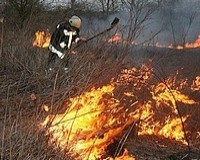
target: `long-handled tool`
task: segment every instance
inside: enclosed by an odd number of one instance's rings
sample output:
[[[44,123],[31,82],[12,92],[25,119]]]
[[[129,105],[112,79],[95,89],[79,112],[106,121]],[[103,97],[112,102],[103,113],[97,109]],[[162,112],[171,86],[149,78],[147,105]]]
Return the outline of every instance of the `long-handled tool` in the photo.
[[[68,61],[68,56],[67,58],[66,54],[70,53],[70,52],[84,44],[85,44],[89,41],[107,32],[114,28],[118,23],[119,22],[119,18],[115,17],[110,26],[110,27],[102,31],[97,34],[94,35],[89,38],[88,38],[84,41],[78,44],[71,48],[72,49],[66,50],[67,51],[63,54],[65,54],[64,59],[64,60],[60,62],[62,63],[66,63],[64,62]]]
[[[93,35],[92,37],[88,38],[84,41],[82,43],[78,44],[74,47],[71,49],[74,49],[78,47],[83,44],[84,44],[93,39],[109,31],[115,27],[118,23],[119,22],[119,18],[115,17],[110,26],[110,27],[102,31],[97,34]]]

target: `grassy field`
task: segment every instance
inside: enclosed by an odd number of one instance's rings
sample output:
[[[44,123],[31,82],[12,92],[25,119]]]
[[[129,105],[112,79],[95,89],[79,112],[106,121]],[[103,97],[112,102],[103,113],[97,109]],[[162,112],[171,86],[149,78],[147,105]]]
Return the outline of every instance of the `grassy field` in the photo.
[[[152,98],[150,87],[161,82],[166,83],[168,78],[172,77],[173,85],[169,87],[171,90],[176,89],[189,97],[197,103],[189,104],[179,101],[176,102],[176,107],[179,107],[181,116],[190,116],[184,124],[187,124],[186,129],[187,137],[190,145],[185,145],[172,139],[169,139],[162,136],[152,135],[138,135],[137,126],[134,126],[127,139],[123,140],[123,148],[127,148],[138,160],[144,159],[153,160],[167,159],[171,160],[183,158],[184,156],[188,159],[196,159],[200,158],[200,138],[199,134],[200,130],[198,113],[199,109],[200,97],[199,88],[190,89],[196,77],[200,76],[200,70],[199,66],[200,58],[200,49],[190,49],[180,50],[150,47],[146,47],[138,48],[136,47],[128,49],[114,45],[104,46],[103,44],[99,46],[93,46],[87,45],[79,49],[77,54],[70,54],[70,66],[69,73],[65,74],[60,70],[56,70],[48,75],[45,70],[48,56],[48,49],[33,47],[29,43],[23,39],[13,39],[12,45],[6,45],[4,48],[4,54],[1,60],[0,91],[0,122],[1,130],[0,134],[1,140],[1,159],[17,159],[21,160],[36,159],[71,159],[75,159],[67,151],[61,152],[58,147],[57,149],[48,144],[48,140],[49,136],[45,134],[47,132],[38,127],[40,123],[44,121],[45,117],[50,114],[56,114],[64,113],[66,109],[64,105],[69,99],[78,96],[94,87],[98,88],[103,86],[109,84],[112,78],[116,79],[123,69],[129,69],[135,66],[136,70],[133,74],[133,82],[129,81],[130,84],[124,86],[122,80],[120,87],[115,90],[119,103],[125,105],[124,109],[130,107],[125,96],[125,101],[122,101],[124,97],[120,97],[121,92],[129,91],[135,95],[133,99],[141,104],[145,104],[149,101],[156,103]],[[158,109],[154,108],[158,119],[163,116],[166,117],[171,114],[169,107],[166,103],[161,103],[162,109]],[[112,150],[115,151],[124,132],[130,129],[128,126],[116,140],[116,143],[110,144],[108,148],[107,154],[113,155]],[[147,81],[143,76],[148,70],[141,70],[144,63],[153,73]],[[49,112],[45,111],[43,107],[45,105],[49,106]],[[180,85],[183,79],[187,79],[187,84]],[[138,84],[130,88],[134,83]]]

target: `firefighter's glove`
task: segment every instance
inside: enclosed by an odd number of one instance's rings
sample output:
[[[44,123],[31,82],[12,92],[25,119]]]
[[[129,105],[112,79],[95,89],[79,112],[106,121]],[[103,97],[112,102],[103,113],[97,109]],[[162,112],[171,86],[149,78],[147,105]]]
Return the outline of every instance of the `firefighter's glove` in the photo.
[[[87,42],[86,38],[81,37],[78,42],[77,44],[80,45],[86,42]]]

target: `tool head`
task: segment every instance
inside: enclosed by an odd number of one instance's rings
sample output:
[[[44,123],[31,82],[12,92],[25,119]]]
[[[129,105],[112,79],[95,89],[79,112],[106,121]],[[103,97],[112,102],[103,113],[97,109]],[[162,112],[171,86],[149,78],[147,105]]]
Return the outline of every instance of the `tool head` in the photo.
[[[118,21],[119,23],[119,18],[115,17],[115,18],[111,24],[111,27],[115,27],[113,26],[117,25]]]

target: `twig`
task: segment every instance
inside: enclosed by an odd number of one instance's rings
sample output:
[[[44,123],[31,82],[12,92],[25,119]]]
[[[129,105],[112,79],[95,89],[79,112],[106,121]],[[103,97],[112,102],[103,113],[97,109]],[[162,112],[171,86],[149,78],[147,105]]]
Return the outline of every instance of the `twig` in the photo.
[[[181,121],[182,128],[184,133],[184,137],[187,143],[188,150],[190,153],[191,150],[189,141],[187,136],[186,133],[185,127],[182,116],[180,112],[180,110],[176,102],[176,99],[170,88],[164,80],[162,80],[159,76],[158,77],[156,73],[152,72],[153,75],[165,85],[171,94],[174,100],[175,104],[175,108],[177,111],[179,117]]]
[[[1,33],[1,42],[0,55],[0,63],[2,60],[2,56],[3,48],[3,44],[4,30],[4,18],[3,16],[0,20],[1,24],[2,24]]]
[[[5,111],[4,120],[3,131],[2,136],[2,140],[1,149],[2,147],[1,155],[1,159],[4,159],[4,142],[5,136],[6,122],[7,118],[8,104],[10,89],[10,85],[8,86],[7,95],[7,101]]]
[[[54,82],[53,91],[52,92],[51,105],[51,110],[52,112],[53,102],[55,93],[56,87],[58,77],[58,73],[57,71],[56,76]]]
[[[119,155],[121,152],[124,145],[132,130],[136,123],[136,121],[133,123],[132,124],[125,134],[124,134],[119,143],[116,150],[114,155],[114,159],[119,156]]]

